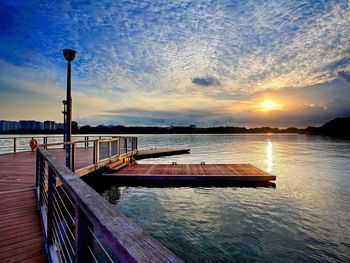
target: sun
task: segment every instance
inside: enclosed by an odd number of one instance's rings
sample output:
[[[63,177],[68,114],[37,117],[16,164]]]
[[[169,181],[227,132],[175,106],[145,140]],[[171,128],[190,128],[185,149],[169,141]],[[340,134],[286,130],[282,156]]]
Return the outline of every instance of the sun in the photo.
[[[261,109],[264,110],[269,111],[267,110],[272,110],[281,109],[283,105],[281,104],[270,101],[265,101],[260,104]]]

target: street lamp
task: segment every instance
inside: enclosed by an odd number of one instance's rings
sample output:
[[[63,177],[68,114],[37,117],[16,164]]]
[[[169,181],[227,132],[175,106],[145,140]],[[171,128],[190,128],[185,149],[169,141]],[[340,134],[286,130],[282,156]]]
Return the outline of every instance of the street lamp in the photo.
[[[63,54],[65,58],[68,62],[67,77],[67,93],[66,104],[67,102],[66,109],[66,120],[65,131],[66,133],[65,142],[70,142],[71,140],[72,126],[72,108],[71,87],[71,61],[73,61],[76,55],[76,51],[69,49],[63,49]],[[70,144],[66,144],[66,166],[71,169],[71,154],[70,150],[71,148]]]

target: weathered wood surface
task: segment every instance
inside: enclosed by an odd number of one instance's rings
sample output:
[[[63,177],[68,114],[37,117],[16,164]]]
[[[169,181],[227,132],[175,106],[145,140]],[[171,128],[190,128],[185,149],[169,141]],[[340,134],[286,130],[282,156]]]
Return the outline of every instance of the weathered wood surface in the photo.
[[[135,159],[140,159],[153,158],[165,156],[175,155],[184,154],[188,154],[190,151],[190,149],[185,149],[167,148],[158,148],[160,149],[156,149],[138,150],[138,155],[135,155]]]
[[[106,175],[112,177],[112,176],[127,180],[148,180],[153,181],[160,180],[164,181],[169,180],[184,180],[188,181],[191,180],[196,181],[200,180],[207,181],[226,181],[249,182],[259,182],[276,180],[276,176],[270,174],[250,164],[132,164]]]
[[[42,235],[42,230],[34,192],[35,178],[35,160],[36,156],[35,152],[21,152],[23,153],[5,154],[0,155],[0,262],[47,262],[44,247],[44,243]]]

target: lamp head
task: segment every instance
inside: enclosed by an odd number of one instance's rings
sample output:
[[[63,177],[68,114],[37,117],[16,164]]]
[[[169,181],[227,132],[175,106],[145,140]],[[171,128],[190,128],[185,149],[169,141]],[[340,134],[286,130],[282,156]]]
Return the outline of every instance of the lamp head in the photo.
[[[73,61],[76,55],[76,51],[75,51],[71,49],[63,49],[63,54],[66,60],[69,61]]]

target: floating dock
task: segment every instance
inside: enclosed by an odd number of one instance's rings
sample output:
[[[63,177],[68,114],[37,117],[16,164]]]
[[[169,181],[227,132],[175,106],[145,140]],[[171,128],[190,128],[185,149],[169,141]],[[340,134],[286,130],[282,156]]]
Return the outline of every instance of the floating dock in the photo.
[[[184,154],[188,154],[190,153],[190,149],[186,148],[185,149],[171,148],[161,148],[157,149],[139,150],[138,151],[137,155],[134,156],[136,160],[137,159],[143,159],[160,157],[165,156],[177,155]]]
[[[137,164],[136,163],[123,166],[117,166],[102,175],[111,178],[121,182],[136,183],[144,184],[145,183],[194,183],[213,184],[219,183],[254,184],[269,183],[272,181],[276,180],[276,176],[272,175],[249,164],[174,164]]]

